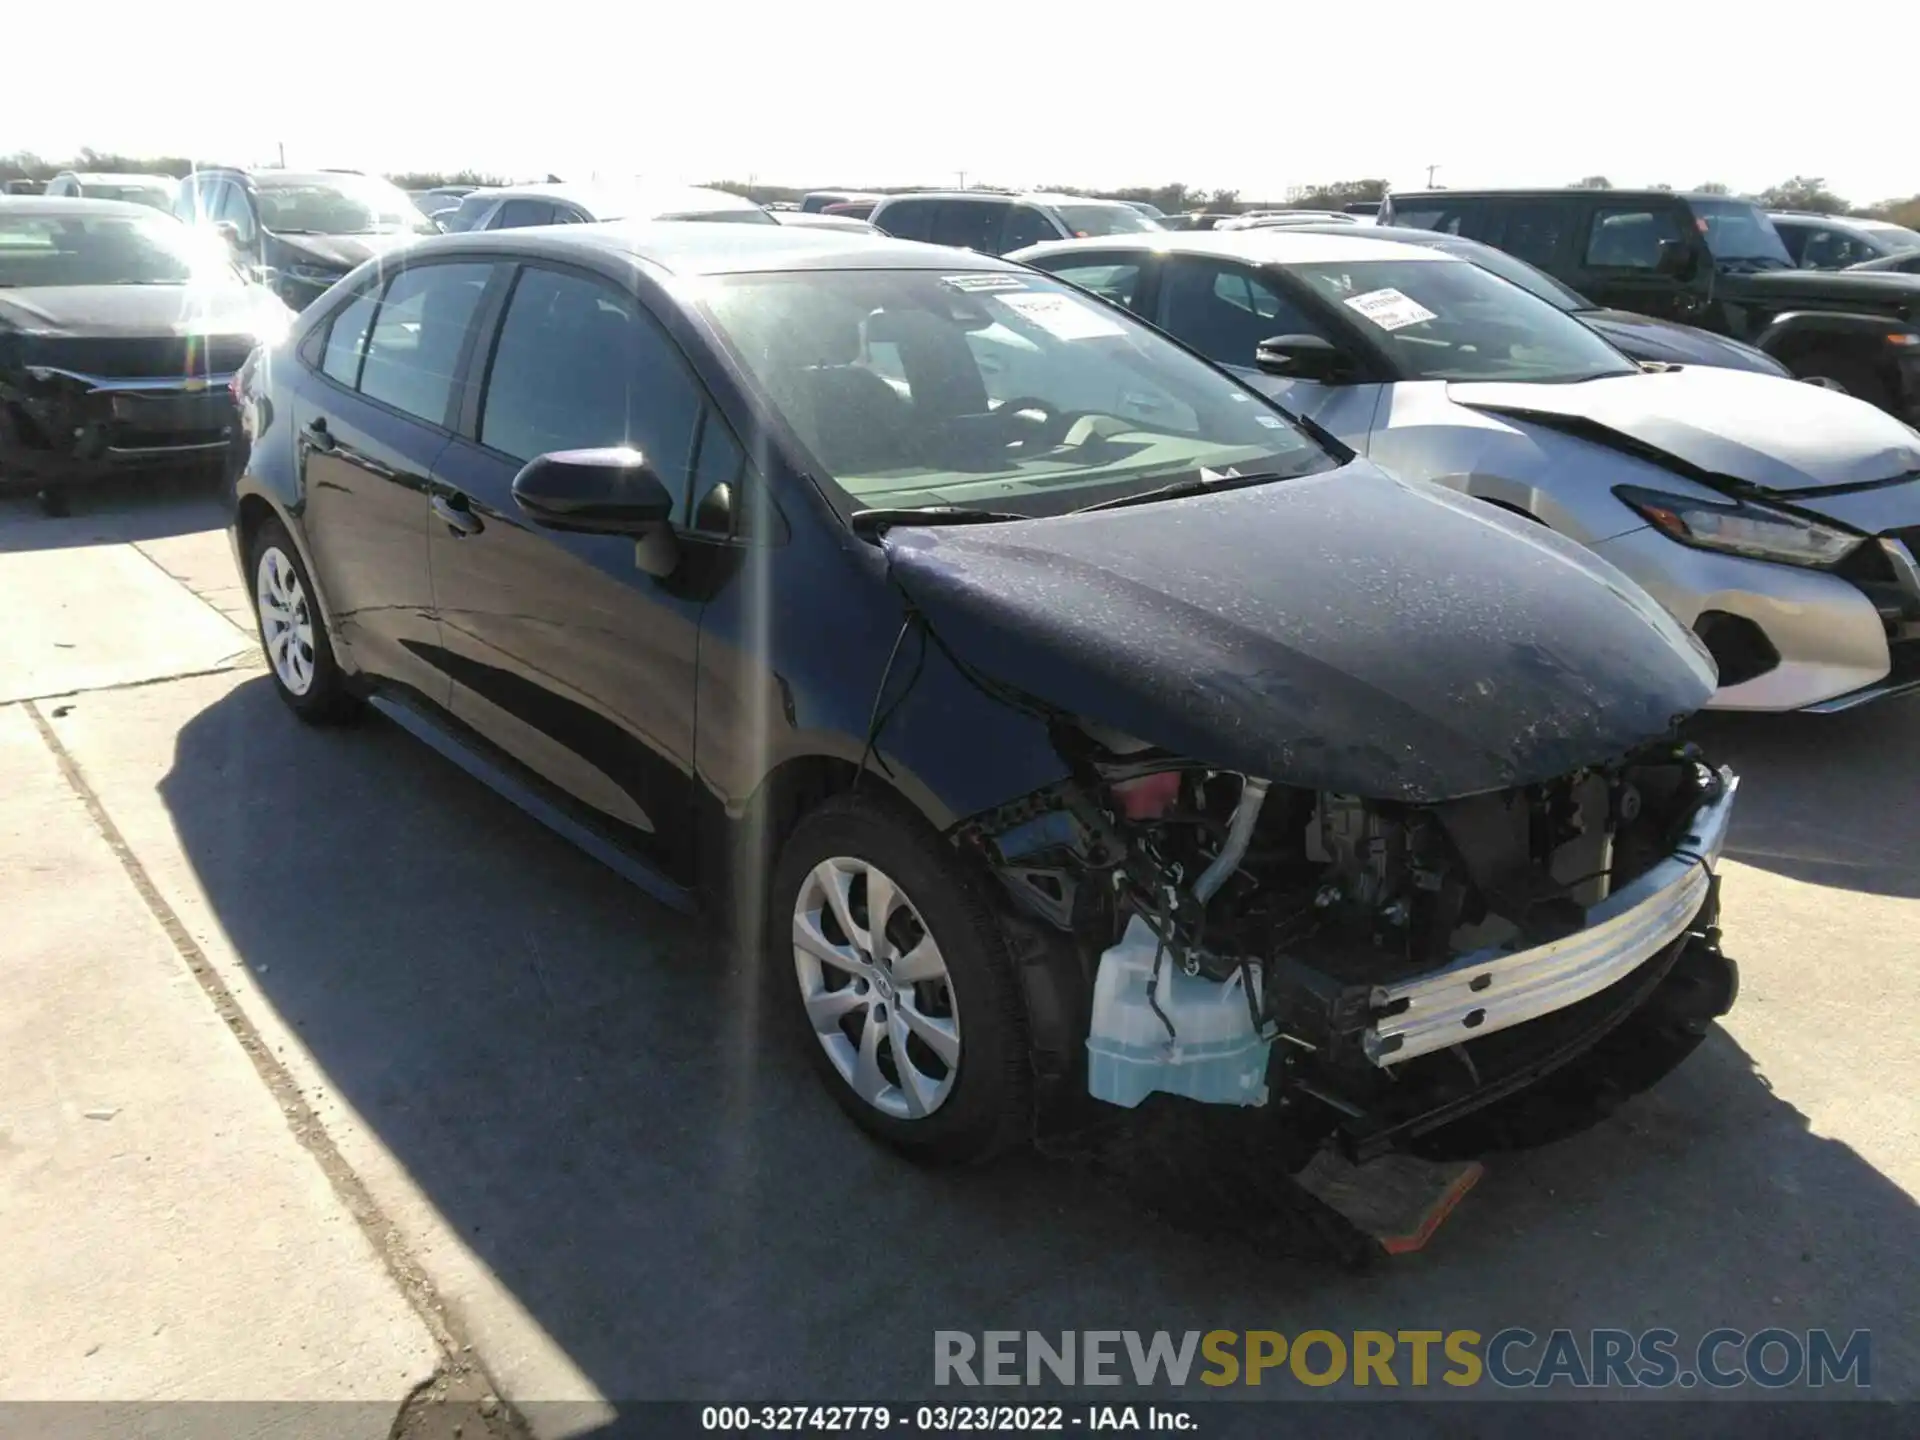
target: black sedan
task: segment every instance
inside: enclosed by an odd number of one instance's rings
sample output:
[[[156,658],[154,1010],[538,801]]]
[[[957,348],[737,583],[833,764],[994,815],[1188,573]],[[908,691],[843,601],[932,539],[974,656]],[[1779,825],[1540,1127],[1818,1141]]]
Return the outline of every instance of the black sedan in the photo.
[[[238,387],[247,453],[231,529],[277,691],[302,720],[338,721],[369,703],[670,904],[722,906],[840,1105],[873,1134],[921,1159],[973,1158],[1025,1136],[1062,1101],[1138,1105],[1152,1092],[1238,1107],[1285,1098],[1287,1123],[1365,1154],[1413,1143],[1453,1144],[1557,1066],[1556,1117],[1580,1112],[1568,1098],[1652,1083],[1732,1000],[1710,876],[1735,784],[1672,733],[1714,688],[1706,652],[1618,572],[1560,537],[1468,499],[1390,478],[1156,332],[1053,279],[979,254],[820,230],[683,223],[448,234],[364,266],[301,315],[287,341],[247,366]],[[1595,1038],[1626,1025],[1631,1073]]]
[[[64,512],[73,486],[120,470],[181,465],[217,466],[229,452],[233,415],[228,383],[254,345],[283,336],[292,313],[268,291],[242,279],[225,253],[175,220],[140,204],[69,198],[3,197],[0,201],[0,474],[35,486],[48,512]]]
[[[1370,238],[1429,246],[1464,258],[1579,319],[1633,360],[1743,370],[1790,378],[1791,371],[1757,347],[1699,328],[1631,312],[1604,308],[1542,271],[1507,252],[1464,236],[1405,226],[1376,226],[1360,231],[1345,227],[1302,226],[1290,227],[1306,233],[1363,234]]]

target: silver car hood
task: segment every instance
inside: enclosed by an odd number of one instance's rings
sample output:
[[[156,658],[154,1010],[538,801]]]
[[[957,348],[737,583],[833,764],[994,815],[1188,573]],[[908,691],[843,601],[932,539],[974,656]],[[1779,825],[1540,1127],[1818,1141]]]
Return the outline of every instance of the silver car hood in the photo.
[[[1920,472],[1920,433],[1864,401],[1824,388],[1764,375],[1721,368],[1686,367],[1568,383],[1452,382],[1448,398],[1459,404],[1521,421],[1534,420],[1658,460],[1662,458],[1700,479],[1727,481],[1775,494],[1869,484]]]

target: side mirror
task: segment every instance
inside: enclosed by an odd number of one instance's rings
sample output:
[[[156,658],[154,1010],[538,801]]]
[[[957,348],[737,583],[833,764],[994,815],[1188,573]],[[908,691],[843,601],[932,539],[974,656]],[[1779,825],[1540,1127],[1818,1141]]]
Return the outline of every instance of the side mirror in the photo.
[[[1351,358],[1326,339],[1314,335],[1291,334],[1262,340],[1256,349],[1255,365],[1262,373],[1289,378],[1334,383],[1350,378],[1355,368]]]
[[[547,529],[575,533],[628,535],[636,539],[636,563],[650,574],[665,576],[678,564],[678,550],[669,524],[674,500],[663,482],[639,451],[628,448],[600,448],[553,452],[536,457],[521,469],[510,487],[518,506],[537,524]]]
[[[1658,252],[1655,268],[1656,273],[1664,277],[1682,281],[1689,280],[1695,271],[1696,259],[1694,251],[1687,241],[1680,239],[1663,239],[1658,242]]]
[[[215,221],[212,227],[214,232],[231,252],[238,254],[243,248],[240,233],[236,225],[230,221]]]

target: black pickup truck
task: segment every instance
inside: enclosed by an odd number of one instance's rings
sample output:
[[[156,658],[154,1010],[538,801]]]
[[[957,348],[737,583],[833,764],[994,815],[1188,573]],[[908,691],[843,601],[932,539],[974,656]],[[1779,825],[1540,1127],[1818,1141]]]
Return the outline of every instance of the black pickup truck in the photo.
[[[1920,422],[1920,276],[1887,270],[1814,271],[1797,269],[1767,215],[1750,202],[1722,195],[1600,189],[1488,191],[1440,190],[1391,194],[1383,204],[1379,223],[1443,231],[1476,239],[1513,253],[1603,305],[1705,328],[1757,346],[1785,364],[1798,377],[1831,383],[1912,423]]]

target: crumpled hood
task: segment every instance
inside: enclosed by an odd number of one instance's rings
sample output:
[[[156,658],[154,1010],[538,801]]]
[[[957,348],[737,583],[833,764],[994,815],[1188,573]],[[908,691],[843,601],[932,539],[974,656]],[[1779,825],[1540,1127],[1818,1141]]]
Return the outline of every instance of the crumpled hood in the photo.
[[[0,328],[43,337],[101,337],[253,334],[264,312],[280,308],[278,301],[261,290],[235,283],[178,286],[158,285],[115,285],[0,289]]]
[[[1756,348],[1706,330],[1620,310],[1579,311],[1577,317],[1635,359],[1722,367],[1778,376],[1789,374],[1784,366]]]
[[[1333,473],[1185,500],[984,527],[891,529],[883,540],[894,575],[942,643],[970,669],[1053,707],[1200,761],[1300,786],[1384,799],[1431,801],[1552,778],[1662,735],[1712,694],[1716,675],[1702,647],[1652,600],[1606,562],[1552,532],[1438,487],[1396,480],[1361,460]]]
[[[1778,494],[1888,480],[1920,469],[1920,433],[1865,401],[1817,386],[1732,370],[1701,367],[1603,378],[1570,384],[1449,383],[1448,395],[1457,403],[1521,420],[1574,422],[1588,437],[1607,444],[1610,433],[1630,445],[1663,453],[1687,469]]]
[[[359,235],[289,234],[271,231],[271,240],[289,254],[276,263],[304,263],[344,272],[370,258],[390,251],[411,240],[421,238],[402,231]]]

